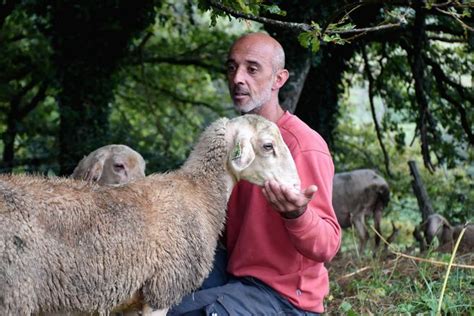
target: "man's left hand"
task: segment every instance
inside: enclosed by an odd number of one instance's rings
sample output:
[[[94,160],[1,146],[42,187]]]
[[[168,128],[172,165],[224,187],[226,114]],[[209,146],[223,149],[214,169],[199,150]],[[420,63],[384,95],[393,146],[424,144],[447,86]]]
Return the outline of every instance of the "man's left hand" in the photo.
[[[281,216],[289,219],[298,217],[305,212],[308,204],[317,190],[317,185],[311,185],[304,190],[300,191],[288,186],[281,184],[273,180],[265,182],[262,192],[265,197],[275,210],[279,212]]]

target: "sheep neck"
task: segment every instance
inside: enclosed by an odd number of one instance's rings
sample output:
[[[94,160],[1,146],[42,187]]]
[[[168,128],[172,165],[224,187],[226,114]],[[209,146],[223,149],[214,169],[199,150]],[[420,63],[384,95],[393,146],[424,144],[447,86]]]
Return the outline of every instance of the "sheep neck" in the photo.
[[[214,188],[216,187],[225,192],[225,202],[229,199],[232,189],[236,182],[234,178],[228,170],[226,166],[227,158],[230,145],[226,135],[228,132],[228,119],[222,118],[211,125],[204,131],[195,147],[181,169],[183,173],[187,174],[195,180],[201,182],[205,182]]]

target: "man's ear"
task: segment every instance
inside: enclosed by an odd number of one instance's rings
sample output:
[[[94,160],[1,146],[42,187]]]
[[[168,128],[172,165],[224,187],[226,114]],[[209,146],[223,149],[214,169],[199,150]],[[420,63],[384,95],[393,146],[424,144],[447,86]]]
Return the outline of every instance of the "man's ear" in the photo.
[[[273,84],[272,89],[275,90],[279,89],[285,84],[289,77],[289,73],[287,69],[282,69],[278,70],[275,76],[275,79]]]

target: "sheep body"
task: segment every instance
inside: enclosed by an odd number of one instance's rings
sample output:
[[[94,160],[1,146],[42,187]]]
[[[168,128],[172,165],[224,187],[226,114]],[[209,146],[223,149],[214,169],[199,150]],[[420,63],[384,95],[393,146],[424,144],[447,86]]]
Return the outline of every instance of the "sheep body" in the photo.
[[[368,238],[368,232],[365,226],[365,216],[374,215],[374,223],[376,230],[380,232],[380,223],[383,208],[388,204],[390,195],[389,187],[384,178],[377,174],[374,170],[368,169],[359,169],[346,172],[336,173],[334,177],[333,188],[333,206],[339,223],[342,228],[347,228],[355,225],[360,242],[360,248],[364,249],[366,243]],[[377,247],[379,242],[377,234],[375,239]]]
[[[436,250],[442,252],[451,252],[462,230],[466,228],[463,237],[460,242],[458,252],[463,253],[474,252],[474,224],[471,223],[452,226],[447,219],[438,213],[435,213],[428,216],[425,222],[420,225],[428,245],[432,244],[433,240],[437,237],[439,246]],[[426,245],[423,240],[421,242],[421,250],[426,250]]]
[[[178,302],[182,296],[197,288],[210,271],[218,237],[224,225],[226,204],[233,185],[243,175],[242,171],[252,167],[255,156],[247,161],[240,143],[236,154],[232,143],[245,130],[255,128],[255,138],[273,133],[272,139],[279,152],[280,159],[269,155],[267,159],[278,159],[279,165],[255,168],[251,181],[260,185],[271,176],[288,183],[296,184],[298,180],[293,160],[275,125],[261,118],[244,117],[228,121],[222,118],[208,128],[182,168],[166,174],[154,174],[125,186],[105,187],[69,179],[48,179],[39,177],[3,175],[0,179],[0,315],[27,315],[40,312],[73,311],[106,313],[140,291],[145,301],[155,309],[165,309]],[[285,171],[277,171],[284,166]]]

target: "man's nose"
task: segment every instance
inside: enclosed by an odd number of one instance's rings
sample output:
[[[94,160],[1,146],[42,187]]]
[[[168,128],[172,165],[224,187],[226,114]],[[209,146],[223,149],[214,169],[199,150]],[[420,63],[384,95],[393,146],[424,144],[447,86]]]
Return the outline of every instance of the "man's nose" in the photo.
[[[245,73],[243,68],[242,67],[238,67],[233,74],[232,80],[234,84],[240,84],[244,83],[245,79]]]

